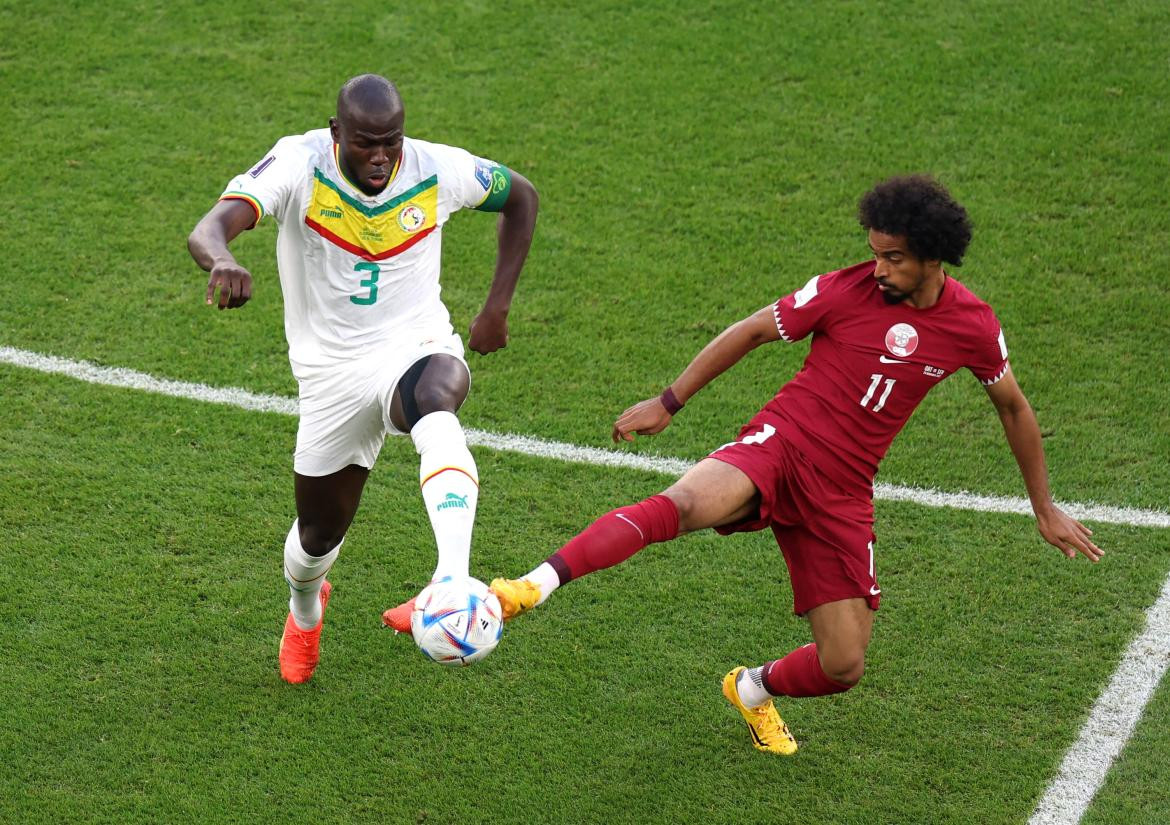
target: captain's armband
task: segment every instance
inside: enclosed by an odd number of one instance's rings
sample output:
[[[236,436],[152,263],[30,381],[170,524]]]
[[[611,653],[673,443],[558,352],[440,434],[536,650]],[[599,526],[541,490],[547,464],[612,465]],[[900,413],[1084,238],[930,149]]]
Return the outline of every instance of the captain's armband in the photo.
[[[487,192],[483,200],[474,209],[487,212],[500,212],[508,198],[510,192],[512,179],[511,171],[507,167],[500,165],[485,165],[477,168],[477,176],[481,181],[486,177]]]

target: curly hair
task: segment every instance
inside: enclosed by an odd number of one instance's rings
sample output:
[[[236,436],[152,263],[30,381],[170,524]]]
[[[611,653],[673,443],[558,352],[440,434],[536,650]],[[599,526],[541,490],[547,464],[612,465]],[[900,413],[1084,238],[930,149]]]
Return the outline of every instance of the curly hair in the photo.
[[[862,197],[859,203],[859,223],[867,230],[872,229],[885,234],[906,236],[908,249],[921,260],[941,260],[957,266],[961,265],[963,256],[972,237],[972,225],[967,212],[940,183],[927,175],[911,175],[891,178],[879,183]]]

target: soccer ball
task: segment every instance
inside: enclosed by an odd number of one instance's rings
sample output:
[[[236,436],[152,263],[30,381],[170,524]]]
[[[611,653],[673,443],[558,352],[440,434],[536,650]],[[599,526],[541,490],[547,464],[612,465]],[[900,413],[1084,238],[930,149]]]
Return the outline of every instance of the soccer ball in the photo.
[[[411,631],[415,642],[422,652],[434,661],[448,665],[468,665],[485,658],[498,644],[503,626],[502,609],[498,599],[483,582],[471,577],[445,577],[425,587],[416,598],[411,617]]]

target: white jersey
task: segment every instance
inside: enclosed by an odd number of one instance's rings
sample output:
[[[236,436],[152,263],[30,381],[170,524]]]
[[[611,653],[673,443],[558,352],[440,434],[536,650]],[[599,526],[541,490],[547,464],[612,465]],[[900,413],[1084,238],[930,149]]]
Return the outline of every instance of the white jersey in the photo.
[[[293,373],[366,355],[414,330],[450,330],[450,315],[440,299],[440,242],[442,225],[459,208],[484,206],[501,183],[498,165],[454,147],[404,137],[401,159],[385,190],[370,197],[349,182],[340,169],[335,145],[327,128],[281,139],[258,165],[231,181],[221,198],[245,199],[257,211],[257,222],[270,213],[278,222],[277,260],[284,301],[285,330]]]

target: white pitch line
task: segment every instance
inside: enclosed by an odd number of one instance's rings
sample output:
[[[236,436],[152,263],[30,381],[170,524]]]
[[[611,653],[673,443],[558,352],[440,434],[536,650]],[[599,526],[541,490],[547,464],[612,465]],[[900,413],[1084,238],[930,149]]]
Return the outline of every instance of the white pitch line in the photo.
[[[1170,576],[1157,600],[1147,613],[1147,628],[1130,644],[1110,684],[1094,706],[1078,740],[1068,752],[1061,767],[1030,820],[1029,825],[1076,825],[1093,799],[1111,765],[1124,746],[1170,664]],[[0,362],[108,386],[123,387],[199,401],[224,404],[248,410],[297,415],[297,401],[286,397],[254,394],[238,388],[217,388],[202,384],[159,379],[130,369],[106,367],[0,346]],[[526,436],[466,429],[468,440],[472,445],[571,462],[651,471],[678,477],[693,463],[680,459],[573,445]],[[876,499],[913,502],[924,506],[1027,515],[1032,515],[1027,499],[941,491],[878,483],[874,489]],[[1170,512],[1095,504],[1062,502],[1060,506],[1079,520],[1158,528],[1170,528]]]
[[[229,405],[248,410],[296,415],[298,410],[295,398],[257,394],[238,388],[219,388],[201,384],[162,379],[130,369],[107,367],[0,346],[0,362],[70,377],[95,384],[128,388],[192,400]],[[569,462],[651,471],[675,477],[682,475],[695,462],[675,458],[575,445],[515,434],[503,434],[465,428],[469,444]],[[1026,498],[982,495],[966,492],[948,492],[878,482],[874,488],[875,499],[912,502],[923,506],[1026,515],[1033,514]],[[1095,522],[1170,529],[1170,512],[1089,503],[1059,502],[1060,506],[1076,518]]]
[[[946,492],[877,482],[874,486],[875,498],[894,501],[911,501],[921,505],[933,507],[947,507],[985,512],[1010,513],[1033,516],[1030,500],[1020,497],[1004,497],[978,494],[967,492]],[[1079,520],[1143,527],[1170,528],[1170,513],[1162,511],[1097,504],[1090,502],[1073,502],[1057,501],[1058,506],[1070,515]]]
[[[1103,783],[1110,767],[1131,736],[1146,706],[1170,665],[1170,577],[1168,577],[1158,598],[1148,611],[1145,630],[1129,645],[1108,686],[1095,703],[1077,741],[1066,754],[1057,776],[1053,779],[1027,825],[1077,825]]]
[[[297,400],[278,396],[254,394],[238,388],[217,388],[202,384],[162,379],[126,368],[98,366],[87,362],[70,360],[7,347],[0,347],[0,361],[46,373],[59,374],[90,383],[107,386],[133,389],[191,400],[228,405],[247,410],[298,415]]]

